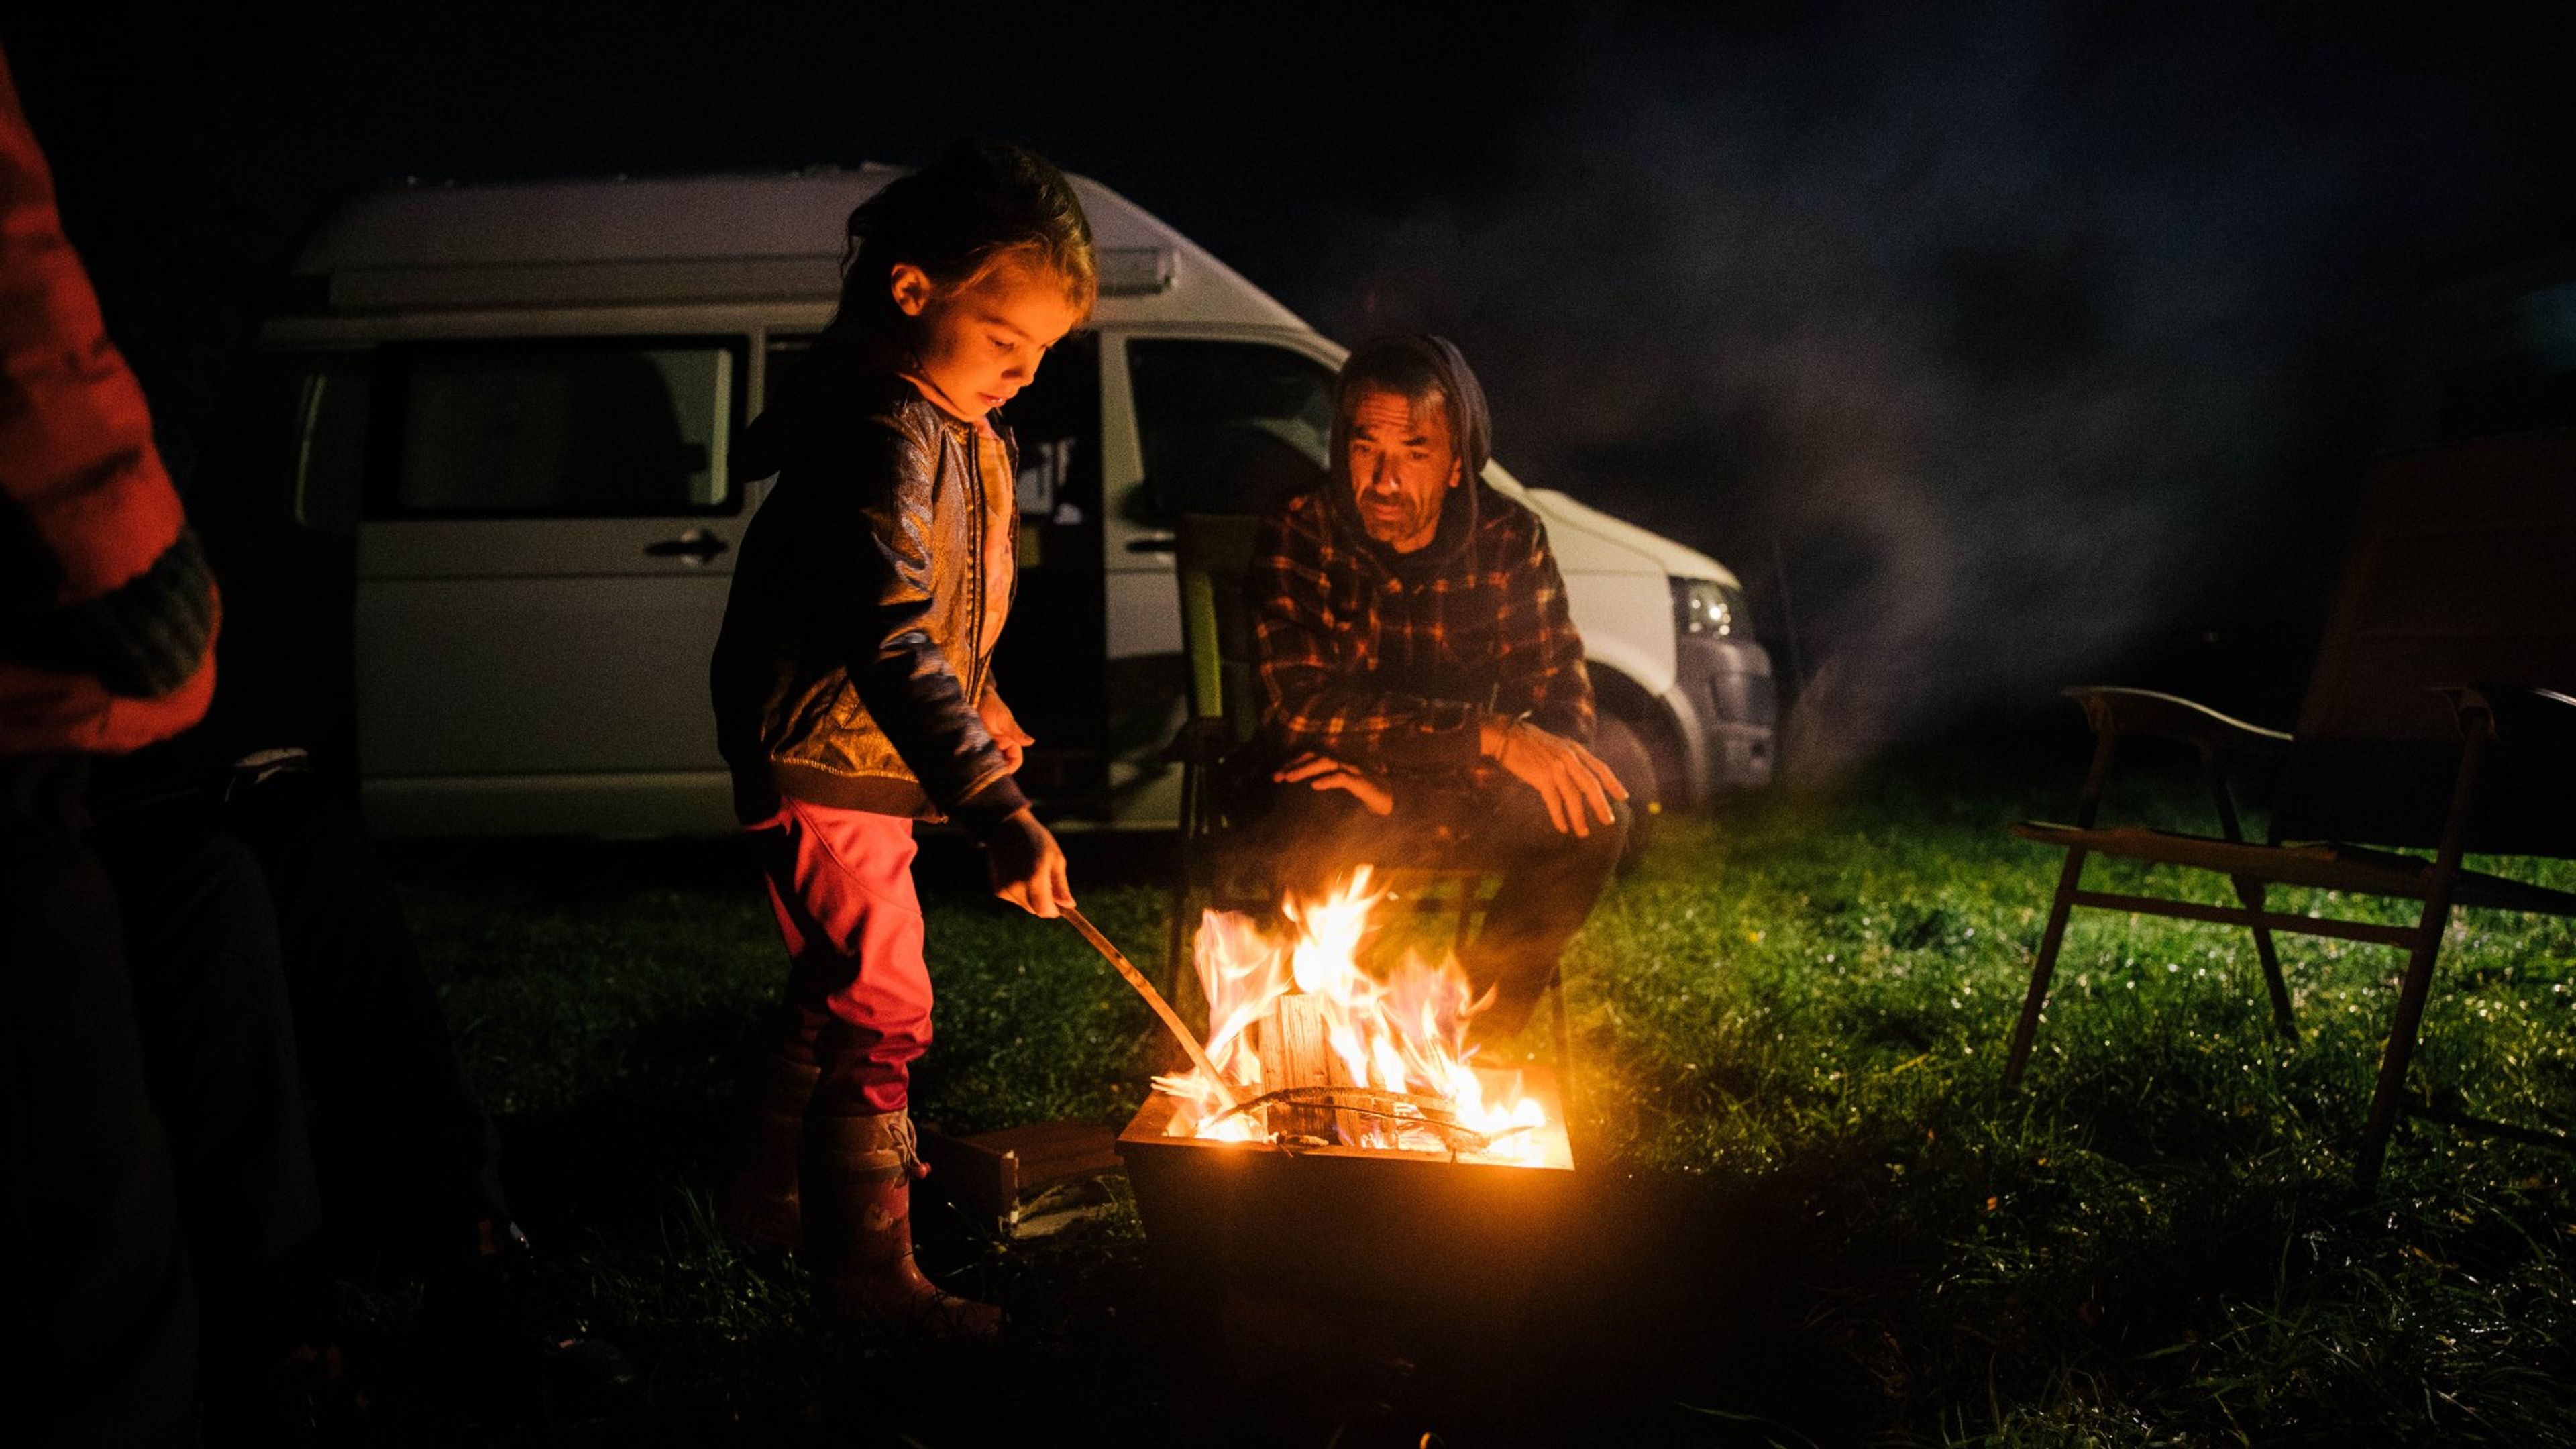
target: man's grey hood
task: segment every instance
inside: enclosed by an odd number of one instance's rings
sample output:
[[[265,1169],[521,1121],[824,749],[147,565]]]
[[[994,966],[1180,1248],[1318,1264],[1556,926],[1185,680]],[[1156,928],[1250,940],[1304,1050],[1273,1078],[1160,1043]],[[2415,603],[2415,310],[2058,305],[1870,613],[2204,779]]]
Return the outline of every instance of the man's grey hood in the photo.
[[[1367,552],[1398,577],[1413,581],[1452,571],[1472,543],[1482,506],[1482,470],[1490,456],[1491,434],[1489,406],[1479,381],[1454,343],[1433,334],[1410,334],[1379,337],[1363,344],[1346,361],[1336,388],[1330,474],[1327,490],[1335,530],[1356,550]],[[1435,376],[1450,405],[1453,438],[1463,464],[1460,484],[1446,495],[1432,543],[1412,554],[1400,554],[1369,536],[1360,518],[1348,463],[1350,410],[1343,392],[1350,379],[1384,371],[1378,364],[1397,359],[1425,368]]]

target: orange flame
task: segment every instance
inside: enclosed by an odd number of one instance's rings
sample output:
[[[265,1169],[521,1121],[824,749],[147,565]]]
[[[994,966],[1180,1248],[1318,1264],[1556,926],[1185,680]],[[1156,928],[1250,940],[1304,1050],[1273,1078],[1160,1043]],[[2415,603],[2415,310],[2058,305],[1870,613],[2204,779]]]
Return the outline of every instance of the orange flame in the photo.
[[[1313,998],[1344,1083],[1440,1099],[1462,1126],[1495,1139],[1481,1159],[1539,1165],[1551,1155],[1544,1105],[1523,1091],[1519,1072],[1477,1069],[1465,1040],[1472,1019],[1490,1004],[1491,993],[1479,999],[1453,956],[1431,965],[1410,949],[1386,980],[1373,979],[1356,962],[1370,934],[1370,912],[1387,894],[1369,889],[1371,868],[1361,865],[1344,884],[1316,900],[1289,899],[1281,909],[1289,928],[1284,944],[1242,913],[1205,912],[1197,939],[1194,963],[1209,1007],[1209,1056],[1243,1101],[1264,1093],[1261,1062],[1246,1033],[1292,990]],[[1226,1094],[1200,1071],[1154,1079],[1156,1088],[1181,1099],[1169,1133],[1212,1140],[1261,1141],[1271,1135],[1256,1111],[1224,1117]],[[1366,1123],[1350,1146],[1446,1152],[1439,1134],[1391,1120],[1344,1117]]]

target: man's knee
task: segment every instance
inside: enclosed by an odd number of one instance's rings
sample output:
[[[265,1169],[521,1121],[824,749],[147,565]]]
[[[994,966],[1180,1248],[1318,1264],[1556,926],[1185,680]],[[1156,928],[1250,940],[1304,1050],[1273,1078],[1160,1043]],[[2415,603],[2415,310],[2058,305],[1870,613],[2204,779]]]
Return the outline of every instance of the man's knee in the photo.
[[[1495,856],[1545,859],[1562,867],[1598,869],[1605,873],[1616,866],[1634,818],[1626,801],[1611,801],[1612,822],[1606,825],[1587,810],[1582,833],[1556,827],[1533,792],[1523,791],[1531,797],[1525,802],[1515,802],[1516,808],[1496,810],[1480,824]]]
[[[1585,845],[1584,854],[1589,858],[1603,859],[1614,868],[1624,852],[1627,840],[1635,827],[1634,813],[1628,802],[1616,800],[1609,802],[1614,822],[1605,828],[1596,823]]]

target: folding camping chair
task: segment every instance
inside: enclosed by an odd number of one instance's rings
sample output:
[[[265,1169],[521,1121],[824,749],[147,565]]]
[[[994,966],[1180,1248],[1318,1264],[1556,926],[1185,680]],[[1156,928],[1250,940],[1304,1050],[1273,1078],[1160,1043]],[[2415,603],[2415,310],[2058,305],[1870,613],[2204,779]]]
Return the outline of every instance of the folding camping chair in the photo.
[[[1167,993],[1178,990],[1192,926],[1200,909],[1266,911],[1278,906],[1282,887],[1274,868],[1241,840],[1246,800],[1233,775],[1249,760],[1259,721],[1253,680],[1256,665],[1251,614],[1243,589],[1261,519],[1244,515],[1188,514],[1179,519],[1176,552],[1184,640],[1189,666],[1188,717],[1166,755],[1182,765],[1181,861],[1170,894],[1164,969]],[[1373,863],[1390,894],[1387,906],[1418,913],[1455,913],[1452,947],[1463,950],[1491,900],[1500,876],[1480,869]],[[1547,985],[1560,1081],[1569,1081],[1570,1048],[1560,969]]]
[[[2569,1139],[2403,1103],[2403,1091],[2445,925],[2454,906],[2576,916],[2576,895],[2463,868],[2464,853],[2576,857],[2576,571],[2576,433],[2558,432],[2454,445],[2389,458],[2377,465],[2294,733],[2263,730],[2170,695],[2116,688],[2072,688],[2098,740],[2074,824],[2020,823],[2013,833],[2066,852],[2004,1073],[2008,1085],[2023,1075],[2071,909],[2079,906],[2236,925],[2252,931],[2279,1031],[2297,1035],[2272,933],[2301,933],[2401,947],[2409,953],[2355,1167],[2359,1184],[2374,1184],[2399,1111],[2566,1146]],[[2095,823],[2098,803],[2122,741],[2136,736],[2180,741],[2200,753],[2222,833],[2215,837]],[[2227,875],[2239,908],[2082,888],[2082,867],[2095,854]],[[2265,894],[2273,883],[2420,900],[2414,924],[2393,926],[2272,911]],[[2230,787],[2230,767],[2249,759],[2281,762],[2284,783],[2266,843],[2244,840]],[[2430,860],[2374,847],[2432,848]]]

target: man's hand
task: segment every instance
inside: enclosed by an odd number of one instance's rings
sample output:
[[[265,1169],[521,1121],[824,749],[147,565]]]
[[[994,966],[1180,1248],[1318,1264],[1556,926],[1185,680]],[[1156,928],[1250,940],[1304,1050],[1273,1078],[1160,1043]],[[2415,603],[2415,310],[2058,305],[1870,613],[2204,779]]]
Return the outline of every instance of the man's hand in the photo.
[[[1339,789],[1350,793],[1372,813],[1379,816],[1389,815],[1393,808],[1393,797],[1387,785],[1379,778],[1320,753],[1308,752],[1296,757],[1273,773],[1272,780],[1282,783],[1307,782],[1316,790]]]
[[[1026,747],[1035,743],[1034,738],[1023,729],[1012,712],[995,690],[987,689],[977,706],[978,715],[991,738],[1000,749],[1011,772],[1015,774],[1022,764]]]
[[[1057,919],[1061,908],[1077,905],[1067,881],[1065,855],[1052,835],[1025,806],[1005,819],[986,843],[988,866],[995,895],[1041,918]]]
[[[1605,763],[1578,743],[1522,721],[1490,716],[1481,727],[1480,742],[1484,753],[1539,794],[1556,829],[1587,838],[1592,821],[1605,826],[1614,823],[1610,799],[1626,800],[1629,793]]]

